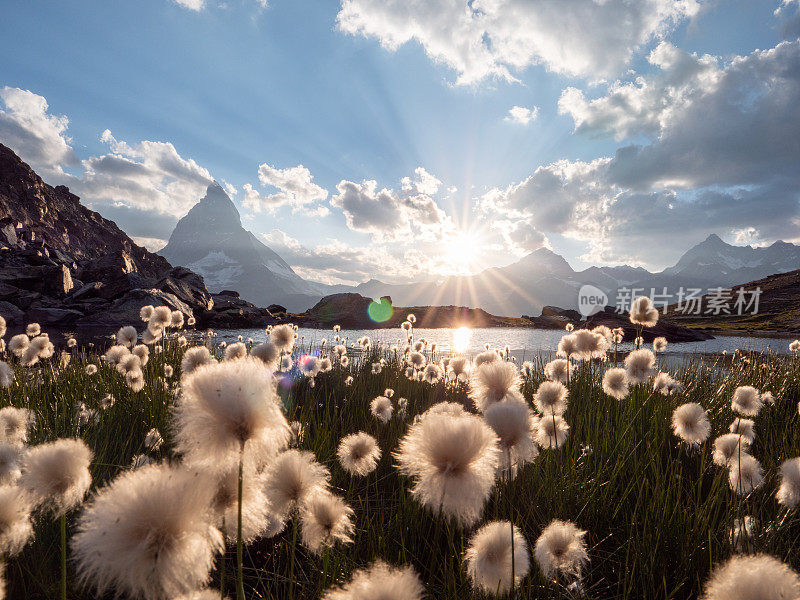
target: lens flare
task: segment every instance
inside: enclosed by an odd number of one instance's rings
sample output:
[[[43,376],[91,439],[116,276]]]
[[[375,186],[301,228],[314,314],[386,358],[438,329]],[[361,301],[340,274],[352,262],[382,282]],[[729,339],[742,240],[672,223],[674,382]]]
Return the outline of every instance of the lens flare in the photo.
[[[375,322],[380,323],[387,321],[392,317],[393,309],[391,304],[387,298],[381,298],[378,300],[374,300],[368,305],[367,312],[370,319]]]

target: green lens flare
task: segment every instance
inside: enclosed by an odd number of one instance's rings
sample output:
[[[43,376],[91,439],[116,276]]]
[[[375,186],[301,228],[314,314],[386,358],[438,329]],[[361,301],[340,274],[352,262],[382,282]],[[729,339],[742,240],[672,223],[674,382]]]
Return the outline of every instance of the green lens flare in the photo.
[[[376,301],[375,300],[368,305],[367,312],[370,319],[375,322],[380,323],[387,321],[392,317],[393,309],[390,302],[386,298],[382,298]]]

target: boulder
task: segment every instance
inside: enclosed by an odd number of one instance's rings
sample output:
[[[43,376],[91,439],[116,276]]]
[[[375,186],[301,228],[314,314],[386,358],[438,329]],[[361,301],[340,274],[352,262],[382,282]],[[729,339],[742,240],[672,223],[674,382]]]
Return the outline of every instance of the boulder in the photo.
[[[25,320],[25,313],[16,306],[15,305],[5,301],[0,301],[0,315],[6,320],[8,325],[23,325]]]

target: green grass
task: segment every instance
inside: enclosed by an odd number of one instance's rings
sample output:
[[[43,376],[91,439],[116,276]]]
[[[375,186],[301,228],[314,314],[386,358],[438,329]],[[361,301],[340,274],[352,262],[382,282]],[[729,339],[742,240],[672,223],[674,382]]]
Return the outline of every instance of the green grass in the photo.
[[[778,485],[777,466],[785,459],[800,455],[800,425],[796,408],[800,397],[800,361],[791,357],[747,353],[722,367],[712,358],[688,357],[674,375],[685,384],[685,393],[671,398],[653,394],[648,387],[637,386],[625,401],[610,400],[599,387],[605,364],[581,364],[570,383],[570,404],[565,417],[571,427],[568,443],[557,451],[544,450],[536,461],[522,468],[510,487],[500,482],[485,508],[483,521],[513,517],[531,546],[552,518],[569,519],[586,531],[590,560],[582,582],[588,598],[696,598],[712,566],[733,554],[729,531],[735,516],[753,515],[760,525],[755,536],[744,544],[747,552],[767,552],[800,568],[800,518],[780,507],[773,497]],[[413,565],[424,581],[429,598],[460,600],[483,597],[471,589],[461,558],[473,529],[465,530],[435,517],[411,498],[408,481],[395,470],[391,454],[415,416],[440,400],[468,403],[465,386],[430,385],[405,379],[397,362],[392,359],[379,375],[371,375],[368,360],[349,370],[338,368],[319,376],[313,389],[303,380],[281,390],[288,419],[301,421],[306,428],[299,447],[311,451],[332,471],[332,485],[355,511],[356,532],[353,545],[338,546],[319,558],[293,542],[293,523],[277,538],[258,541],[245,549],[245,589],[247,598],[293,598],[319,598],[330,585],[346,581],[352,571],[378,559]],[[17,383],[0,392],[0,404],[31,408],[37,417],[30,444],[79,434],[96,453],[92,468],[95,486],[100,486],[128,467],[134,455],[145,452],[143,437],[154,426],[167,440],[155,459],[171,456],[170,406],[175,396],[170,386],[179,379],[181,348],[169,343],[162,354],[152,354],[145,369],[147,384],[141,393],[130,393],[119,374],[92,355],[77,351],[67,369],[57,370],[48,362],[27,371],[17,368]],[[751,450],[765,468],[765,485],[744,500],[729,491],[726,472],[711,463],[711,440],[726,431],[733,419],[729,401],[735,387],[745,384],[772,391],[779,401],[756,418],[756,439]],[[8,598],[56,598],[59,579],[59,524],[37,517],[35,541],[7,564]],[[384,453],[377,471],[363,479],[352,479],[335,462],[335,451],[342,436],[362,430],[376,436]],[[697,450],[686,450],[671,433],[670,418],[675,406],[688,401],[700,402],[708,411],[713,427],[711,439]],[[379,424],[369,413],[369,402],[387,387],[408,400],[408,419]],[[534,564],[517,597],[526,598],[567,598],[567,591],[545,581]],[[75,404],[81,402],[101,413],[99,424],[79,428]],[[542,378],[543,357],[537,357],[535,375],[522,386],[528,401]],[[228,546],[228,595],[233,594],[235,548]],[[93,598],[90,591],[76,588],[71,571],[69,598]],[[97,404],[107,392],[118,399],[111,409],[100,411]],[[176,368],[174,378],[165,384],[162,377],[165,362]],[[99,365],[98,373],[89,377],[84,370],[88,361]],[[297,556],[293,582],[289,581],[291,554]],[[350,388],[343,382],[349,373],[356,377]],[[220,579],[215,571],[212,586]]]

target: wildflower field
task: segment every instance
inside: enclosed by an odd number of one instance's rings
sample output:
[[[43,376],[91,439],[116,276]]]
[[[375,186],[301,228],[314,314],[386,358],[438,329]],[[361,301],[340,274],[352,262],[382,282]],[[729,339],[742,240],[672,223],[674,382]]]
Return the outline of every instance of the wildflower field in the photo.
[[[184,330],[183,319],[144,311],[145,335],[124,327],[105,348],[54,347],[37,326],[8,340],[0,373],[0,545],[4,565],[5,598],[26,599],[131,597],[151,600],[187,598],[359,599],[570,598],[797,598],[800,594],[800,519],[795,509],[800,501],[800,358],[742,351],[730,356],[687,358],[678,370],[667,373],[658,360],[664,340],[615,361],[619,332],[569,330],[555,352],[519,366],[500,348],[472,357],[444,356],[414,336],[413,318],[402,325],[409,346],[376,348],[368,339],[346,340],[337,328],[322,347],[299,347],[290,326],[275,327],[261,339],[222,346],[210,334]],[[647,327],[649,306],[635,306],[631,320]]]

